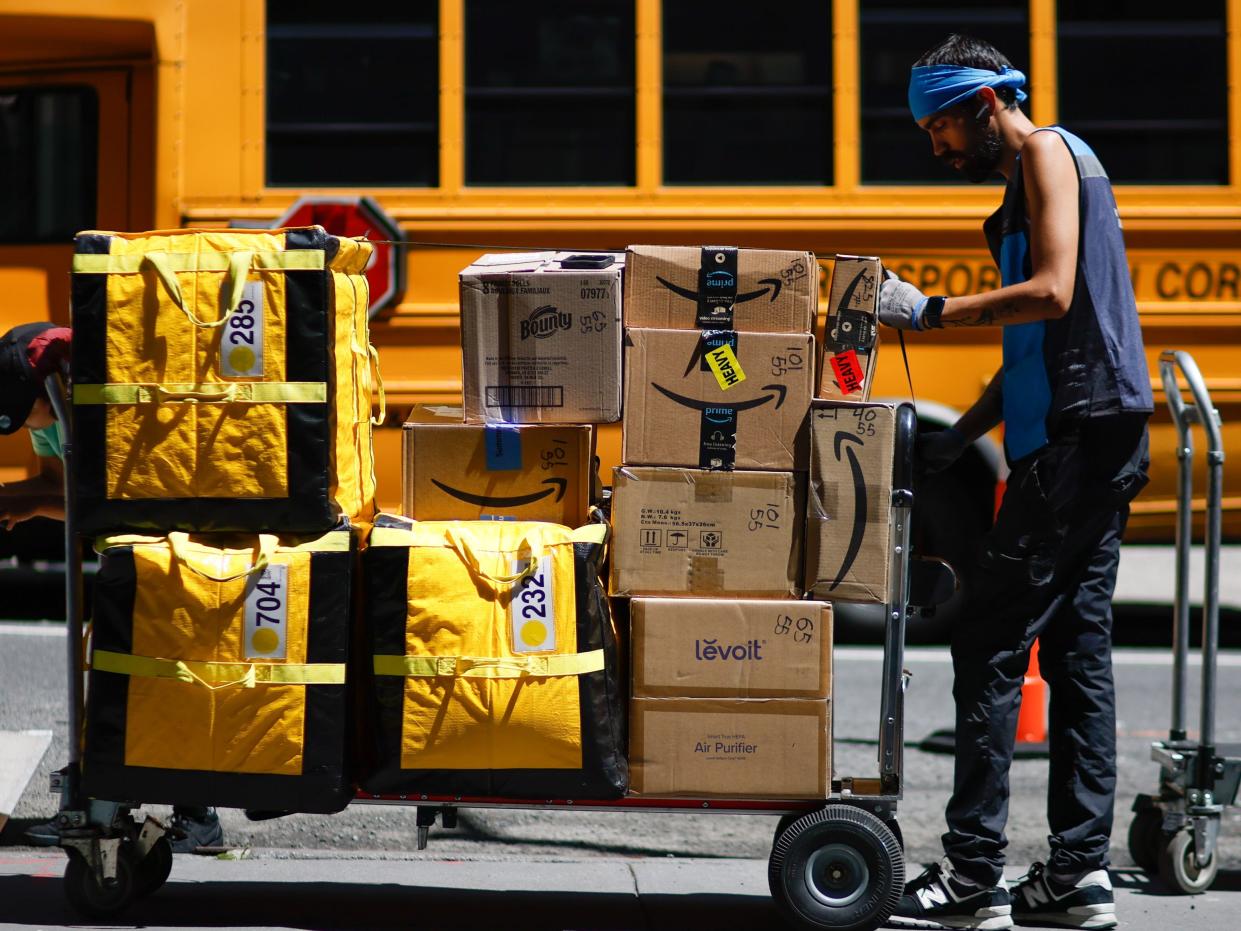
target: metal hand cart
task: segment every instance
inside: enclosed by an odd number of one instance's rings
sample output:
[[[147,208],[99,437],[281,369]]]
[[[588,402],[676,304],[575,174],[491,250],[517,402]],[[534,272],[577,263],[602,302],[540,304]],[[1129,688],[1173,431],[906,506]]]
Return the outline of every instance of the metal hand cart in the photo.
[[[430,827],[438,820],[447,829],[455,826],[458,809],[487,807],[606,811],[710,812],[778,816],[768,873],[772,897],[795,928],[867,931],[880,925],[891,915],[903,892],[906,868],[896,809],[903,792],[904,693],[908,678],[903,669],[906,622],[913,601],[926,607],[951,595],[952,573],[940,562],[914,567],[910,551],[910,519],[913,506],[913,458],[917,424],[912,405],[898,407],[890,531],[890,573],[881,686],[877,773],[865,776],[833,775],[830,796],[819,800],[654,798],[636,797],[608,801],[550,800],[533,802],[513,799],[357,793],[357,803],[417,806],[417,848],[426,847]],[[80,787],[81,743],[71,736],[68,766],[53,780],[60,793],[60,843],[69,857],[64,886],[67,899],[80,912],[97,919],[115,916],[165,883],[173,864],[168,829],[151,817],[139,821],[133,814],[140,800],[108,801],[84,798]],[[72,430],[66,430],[65,460],[69,699],[69,734],[80,735],[84,700],[80,542],[76,533]],[[48,379],[49,394],[62,424],[71,425],[71,413],[58,378]]]
[[[1176,583],[1174,607],[1171,723],[1168,739],[1152,744],[1151,758],[1161,766],[1158,792],[1138,795],[1131,809],[1135,812],[1128,834],[1128,848],[1135,862],[1148,872],[1157,872],[1163,882],[1175,891],[1197,895],[1210,887],[1218,872],[1217,842],[1224,807],[1235,803],[1241,781],[1241,744],[1215,744],[1215,695],[1219,626],[1219,571],[1224,453],[1220,420],[1194,359],[1184,351],[1164,351],[1158,361],[1167,404],[1178,433],[1178,515],[1176,529]],[[1200,730],[1197,742],[1189,739],[1186,727],[1187,685],[1186,673],[1189,647],[1189,560],[1192,541],[1193,446],[1192,425],[1201,424],[1207,440],[1207,485],[1205,543],[1205,581],[1203,605]],[[1178,368],[1194,402],[1186,404],[1177,377]]]

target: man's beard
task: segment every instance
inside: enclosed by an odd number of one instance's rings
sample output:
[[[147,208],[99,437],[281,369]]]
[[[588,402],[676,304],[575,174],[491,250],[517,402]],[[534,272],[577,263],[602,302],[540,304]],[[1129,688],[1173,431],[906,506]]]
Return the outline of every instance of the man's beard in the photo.
[[[961,159],[962,164],[959,170],[970,182],[977,184],[988,180],[997,172],[1002,154],[1002,142],[999,133],[988,126],[984,126],[978,136],[967,152],[951,151],[941,156],[942,161],[951,167],[954,160]]]

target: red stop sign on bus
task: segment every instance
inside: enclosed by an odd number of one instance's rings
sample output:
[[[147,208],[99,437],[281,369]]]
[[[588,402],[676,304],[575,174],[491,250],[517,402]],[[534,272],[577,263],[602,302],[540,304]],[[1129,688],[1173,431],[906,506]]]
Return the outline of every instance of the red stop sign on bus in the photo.
[[[401,240],[400,227],[370,197],[305,196],[296,201],[285,214],[275,222],[274,228],[320,225],[330,234],[346,237],[364,236],[375,242],[373,255],[365,271],[370,293],[369,315],[373,317],[379,311],[396,303],[404,288],[404,256],[402,246],[393,244]]]

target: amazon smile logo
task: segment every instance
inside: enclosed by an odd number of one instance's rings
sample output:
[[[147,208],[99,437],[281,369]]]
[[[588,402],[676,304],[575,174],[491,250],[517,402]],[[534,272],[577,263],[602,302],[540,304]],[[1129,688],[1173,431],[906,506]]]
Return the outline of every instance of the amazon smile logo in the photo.
[[[452,487],[433,478],[432,483],[443,492],[461,501],[481,507],[502,508],[513,508],[533,503],[555,494],[555,502],[560,502],[566,493],[568,480],[564,478],[550,478],[543,481],[542,485],[553,486],[529,494],[509,496],[491,496],[477,494]]]
[[[849,544],[836,577],[829,589],[831,591],[837,588],[851,568],[856,559],[862,543],[865,531],[868,506],[866,486],[862,469],[852,446],[843,446],[843,440],[863,446],[865,442],[857,436],[845,431],[838,431],[834,439],[834,451],[838,462],[843,461],[842,452],[847,456],[853,480],[855,496],[853,525]]]
[[[779,384],[764,385],[760,390],[773,393],[764,395],[751,400],[730,405],[727,410],[738,412],[763,406],[769,402],[775,400],[775,408],[780,408],[786,399],[787,387]],[[687,397],[672,391],[652,381],[651,386],[672,401],[682,406],[703,412],[708,415],[713,411],[723,410],[716,403]]]
[[[754,300],[766,294],[770,294],[769,301],[774,301],[780,292],[782,285],[780,280],[775,278],[765,278],[759,280],[758,284],[766,285],[763,288],[737,295],[733,302],[734,305]],[[717,271],[706,276],[706,287],[709,292],[715,289],[723,290],[733,288],[737,285],[734,276],[727,272]],[[702,296],[696,291],[676,285],[660,276],[656,276],[656,280],[665,288],[683,298],[696,303],[700,301]],[[714,276],[726,276],[727,281],[722,277],[718,278]]]

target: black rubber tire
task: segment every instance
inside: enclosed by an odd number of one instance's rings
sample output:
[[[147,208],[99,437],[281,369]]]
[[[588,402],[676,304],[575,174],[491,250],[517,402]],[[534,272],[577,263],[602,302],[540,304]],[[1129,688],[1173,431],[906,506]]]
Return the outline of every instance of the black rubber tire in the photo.
[[[154,893],[165,884],[171,872],[173,864],[173,852],[171,843],[166,835],[160,837],[142,860],[137,863],[135,872],[136,892],[137,896],[145,896]]]
[[[1192,831],[1183,829],[1167,837],[1159,855],[1158,871],[1161,881],[1173,892],[1196,895],[1204,893],[1214,883],[1219,867],[1218,849],[1205,866],[1199,869],[1195,863]]]
[[[903,852],[905,847],[902,830],[897,819],[894,817],[884,822],[895,839]]]
[[[1157,808],[1142,809],[1133,815],[1128,832],[1128,850],[1135,864],[1149,874],[1157,874],[1160,852],[1166,844],[1162,828],[1164,816],[1163,811]]]
[[[117,860],[117,873],[115,881],[106,887],[101,887],[96,881],[95,875],[84,857],[75,851],[70,854],[64,877],[65,898],[74,911],[87,918],[98,919],[109,919],[118,916],[130,906],[137,896],[137,891],[133,867],[126,849],[122,848]]]
[[[788,827],[805,815],[802,813],[790,813],[780,817],[776,826],[773,838],[773,850],[780,837]]]
[[[769,861],[769,887],[777,906],[794,927],[819,931],[871,931],[882,924],[894,911],[903,893],[905,872],[902,848],[883,821],[868,812],[848,805],[831,805],[797,819],[778,837]]]

